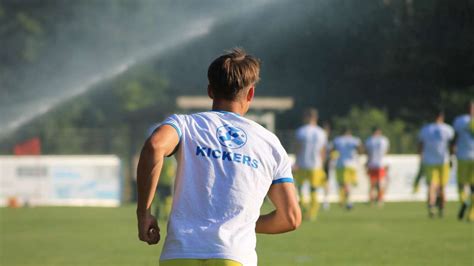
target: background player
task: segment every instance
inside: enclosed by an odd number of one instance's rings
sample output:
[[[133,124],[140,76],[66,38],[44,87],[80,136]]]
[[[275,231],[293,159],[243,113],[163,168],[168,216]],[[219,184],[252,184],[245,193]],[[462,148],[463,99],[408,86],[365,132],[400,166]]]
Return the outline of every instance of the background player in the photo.
[[[155,208],[155,217],[158,218],[168,219],[169,215],[171,211],[172,203],[172,194],[174,179],[176,175],[176,160],[172,157],[168,157],[164,159],[158,186],[157,187],[157,191],[156,196],[158,197],[158,201]]]
[[[474,101],[471,101],[469,108],[471,113],[458,116],[454,121],[453,126],[455,130],[455,152],[457,160],[457,178],[459,197],[461,205],[458,214],[459,220],[463,219],[466,210],[468,206],[469,197],[466,193],[466,187],[468,187],[470,191],[470,213],[467,220],[474,221],[474,165]]]
[[[318,201],[317,189],[324,184],[326,174],[323,169],[325,157],[327,140],[327,137],[325,131],[317,125],[318,117],[317,109],[310,108],[304,111],[303,119],[304,125],[296,130],[297,152],[295,167],[295,176],[300,192],[304,182],[308,181],[310,184],[310,202],[309,211],[307,205],[302,203],[304,218],[312,220],[316,219],[320,205]],[[304,202],[301,196],[300,197],[300,202]]]
[[[338,152],[339,156],[336,163],[336,176],[339,187],[340,203],[344,206],[349,210],[352,209],[353,206],[350,200],[350,187],[357,184],[356,165],[357,167],[357,154],[362,150],[361,146],[361,142],[359,138],[352,136],[352,132],[349,128],[345,128],[342,135],[335,138],[333,142],[333,148]]]
[[[329,210],[330,206],[329,201],[329,194],[330,190],[329,186],[330,182],[330,171],[335,168],[335,160],[337,157],[337,152],[333,151],[332,147],[332,143],[328,141],[326,145],[326,151],[324,163],[323,167],[324,169],[325,175],[325,179],[323,183],[323,209],[325,210]],[[326,121],[323,128],[326,134],[327,138],[329,138],[331,130],[330,124]]]
[[[433,218],[436,204],[438,208],[438,213],[441,218],[443,216],[443,212],[445,200],[445,194],[444,189],[449,180],[449,142],[454,138],[454,132],[451,126],[444,123],[444,112],[440,110],[436,112],[435,121],[423,127],[419,134],[419,150],[423,167],[423,171],[426,177],[429,188],[428,191],[428,208],[429,216]]]
[[[298,227],[301,221],[301,212],[298,204],[291,171],[291,163],[286,152],[275,135],[256,123],[243,117],[248,110],[255,93],[255,85],[259,78],[260,62],[240,49],[235,49],[231,52],[219,57],[212,62],[208,70],[208,94],[213,100],[213,111],[198,113],[190,115],[171,115],[145,143],[141,153],[137,172],[138,192],[137,212],[139,239],[150,244],[157,244],[160,238],[156,220],[150,213],[150,208],[159,179],[164,157],[175,154],[178,164],[173,205],[167,229],[167,235],[161,255],[161,266],[179,265],[217,265],[257,265],[256,242],[256,232],[272,234],[290,231]],[[260,215],[260,208],[267,194],[277,210],[265,215]]]
[[[367,155],[367,165],[366,163],[367,170],[370,180],[369,198],[371,205],[376,203],[380,206],[382,206],[383,202],[384,189],[383,182],[386,175],[386,170],[384,162],[384,157],[387,153],[389,149],[389,140],[383,135],[381,128],[375,127],[372,134],[365,142],[365,148]]]

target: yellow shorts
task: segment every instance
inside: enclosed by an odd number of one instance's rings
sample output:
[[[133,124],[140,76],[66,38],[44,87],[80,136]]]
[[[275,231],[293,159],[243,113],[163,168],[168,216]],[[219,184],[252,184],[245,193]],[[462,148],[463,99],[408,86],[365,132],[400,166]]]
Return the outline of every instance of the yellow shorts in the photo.
[[[450,177],[449,172],[450,171],[449,164],[445,163],[447,164],[433,165],[424,165],[423,170],[426,176],[426,179],[428,183],[433,183],[437,185],[440,185],[445,186],[448,182]]]
[[[336,168],[336,178],[339,185],[353,185],[357,184],[357,179],[356,170],[353,168],[347,167],[344,167],[340,168]]]
[[[307,179],[310,183],[311,187],[318,187],[324,185],[327,179],[326,180],[326,175],[323,169],[319,168],[315,168],[317,169],[299,169],[295,171],[294,176],[297,183],[297,184],[302,185]]]
[[[457,171],[457,179],[459,184],[474,184],[474,160],[458,160]]]
[[[166,260],[160,261],[159,265],[162,266],[242,266],[242,264],[238,262],[233,260],[223,259],[173,259],[169,260]]]

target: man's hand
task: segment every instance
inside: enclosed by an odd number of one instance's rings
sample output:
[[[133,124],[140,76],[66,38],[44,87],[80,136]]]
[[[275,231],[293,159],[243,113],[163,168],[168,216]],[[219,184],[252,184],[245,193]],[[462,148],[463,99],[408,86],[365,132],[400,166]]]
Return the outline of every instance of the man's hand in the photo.
[[[150,245],[153,245],[158,243],[160,239],[160,230],[155,217],[148,213],[143,215],[138,214],[137,216],[138,222],[138,235],[140,240],[146,242]]]

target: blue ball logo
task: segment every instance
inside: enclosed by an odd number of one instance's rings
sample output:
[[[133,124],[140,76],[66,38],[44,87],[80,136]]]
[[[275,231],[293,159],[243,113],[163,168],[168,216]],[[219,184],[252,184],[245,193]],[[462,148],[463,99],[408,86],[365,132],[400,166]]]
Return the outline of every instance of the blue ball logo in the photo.
[[[236,149],[234,148],[239,148],[245,145],[247,141],[247,134],[241,129],[228,124],[223,126],[222,126],[217,129],[216,135],[218,139],[221,144],[222,145],[226,147]]]

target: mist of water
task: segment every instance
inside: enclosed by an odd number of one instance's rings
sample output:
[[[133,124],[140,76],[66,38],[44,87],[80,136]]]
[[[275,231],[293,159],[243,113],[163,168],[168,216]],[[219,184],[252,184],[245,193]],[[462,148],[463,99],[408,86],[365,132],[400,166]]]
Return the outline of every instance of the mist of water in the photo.
[[[118,22],[116,17],[97,20],[104,23],[96,27],[110,27],[98,32],[103,33],[118,27],[123,34],[130,34],[130,38],[137,38],[136,44],[132,42],[123,45],[98,34],[84,37],[89,39],[84,46],[84,40],[80,45],[70,41],[71,34],[64,37],[50,51],[51,60],[41,64],[34,69],[18,70],[25,72],[26,80],[22,81],[23,88],[17,91],[11,89],[2,95],[10,96],[0,100],[0,138],[4,137],[30,121],[46,113],[62,103],[91,89],[101,82],[115,78],[141,62],[158,57],[164,53],[208,34],[217,23],[227,20],[231,17],[244,16],[248,10],[264,6],[269,1],[263,0],[244,5],[242,1],[224,2],[209,0],[208,7],[204,2],[198,11],[194,5],[177,10],[175,14],[161,14],[162,18],[156,28],[151,29],[143,28],[143,24],[133,22],[133,19],[146,17],[154,14],[149,9],[157,6],[145,1],[142,13],[130,18],[122,18],[130,24]],[[98,15],[103,16],[110,13],[98,9]],[[63,31],[69,30],[65,25]]]
[[[44,114],[63,102],[88,91],[101,82],[111,79],[125,72],[131,67],[151,57],[159,56],[162,53],[180,44],[185,43],[208,33],[211,28],[214,21],[211,17],[205,20],[194,21],[187,30],[178,35],[156,44],[155,45],[137,52],[137,54],[124,59],[122,61],[103,72],[98,73],[83,80],[80,85],[70,87],[63,91],[59,91],[55,97],[42,99],[38,101],[21,104],[17,104],[11,111],[13,118],[7,119],[7,123],[0,125],[0,133],[7,134],[15,130],[21,126],[35,118]],[[20,111],[15,115],[12,114],[17,110]]]

